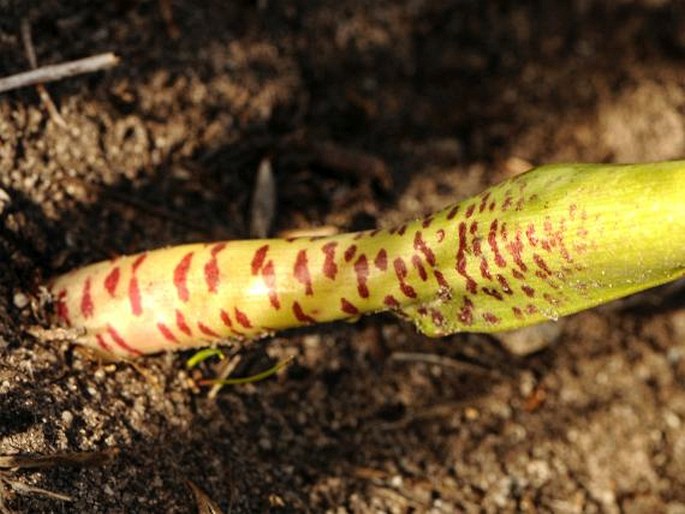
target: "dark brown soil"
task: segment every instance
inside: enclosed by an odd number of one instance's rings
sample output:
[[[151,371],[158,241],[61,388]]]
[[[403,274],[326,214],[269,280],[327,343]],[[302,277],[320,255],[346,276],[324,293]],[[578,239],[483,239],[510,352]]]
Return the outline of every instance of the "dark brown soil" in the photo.
[[[46,322],[38,285],[53,274],[110,256],[182,242],[248,237],[250,202],[258,163],[268,156],[276,173],[278,202],[274,231],[332,224],[346,230],[382,226],[434,210],[532,164],[556,161],[634,161],[679,158],[685,155],[685,9],[668,0],[449,1],[173,0],[57,1],[0,0],[0,77],[28,68],[20,36],[20,19],[30,20],[39,64],[50,64],[111,50],[123,57],[117,69],[62,81],[48,87],[69,128],[63,129],[50,119],[32,87],[0,96],[0,186],[5,193],[0,200],[0,454],[49,454],[118,448],[120,456],[110,465],[2,472],[0,497],[12,512],[197,512],[187,480],[192,480],[226,512],[532,512],[685,513],[685,297],[682,283],[575,316],[543,333],[541,349],[531,354],[510,338],[461,335],[434,342],[417,335],[411,326],[386,316],[295,331],[252,345],[241,358],[242,373],[257,372],[283,356],[295,354],[297,362],[275,379],[243,387],[225,388],[214,401],[193,385],[199,374],[183,369],[188,354],[148,357],[135,364],[103,364],[65,344],[36,340],[26,330]],[[392,188],[370,173],[356,173],[320,155],[323,142],[335,144],[341,152],[364,152],[384,162],[393,178]],[[423,352],[444,357],[449,366],[397,359],[398,352]],[[17,489],[16,483],[68,494],[71,504]]]

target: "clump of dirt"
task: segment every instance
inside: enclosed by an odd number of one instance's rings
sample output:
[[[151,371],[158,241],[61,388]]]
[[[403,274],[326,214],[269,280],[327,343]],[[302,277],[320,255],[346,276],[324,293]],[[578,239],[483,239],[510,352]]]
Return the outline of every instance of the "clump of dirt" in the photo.
[[[17,2],[0,0],[0,76],[28,69],[20,32],[22,18],[30,23],[39,64],[52,64],[110,50],[122,57],[121,65],[110,71],[69,79],[47,86],[67,125],[65,129],[49,117],[32,87],[0,96],[0,454],[46,454],[119,449],[119,458],[102,467],[59,467],[0,472],[0,505],[17,512],[193,512],[190,479],[227,512],[685,512],[685,308],[682,283],[569,318],[554,334],[555,342],[529,350],[491,336],[459,335],[435,343],[415,334],[413,328],[387,316],[295,331],[250,346],[240,362],[244,373],[265,368],[271,361],[295,354],[295,364],[277,378],[248,386],[223,389],[214,400],[196,388],[194,379],[214,372],[209,363],[197,372],[184,369],[185,355],[160,355],[129,364],[102,363],[65,343],[42,341],[28,335],[47,320],[40,285],[55,273],[115,255],[183,242],[247,237],[254,176],[261,160],[269,157],[276,174],[278,204],[274,231],[333,224],[343,229],[373,228],[423,214],[471,194],[525,166],[561,160],[608,161],[681,158],[685,149],[684,10],[677,2],[577,0],[553,2],[348,1],[223,2],[219,1]],[[320,154],[324,147],[376,166],[377,174],[360,172]],[[70,495],[71,503],[26,491],[26,485]],[[435,356],[433,363],[405,357],[420,352]]]

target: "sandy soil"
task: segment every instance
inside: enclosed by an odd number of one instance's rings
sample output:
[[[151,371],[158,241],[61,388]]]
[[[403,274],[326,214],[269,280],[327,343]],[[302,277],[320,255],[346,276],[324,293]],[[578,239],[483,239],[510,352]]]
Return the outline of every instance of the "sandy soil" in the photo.
[[[192,480],[226,512],[530,512],[685,513],[685,293],[681,283],[594,310],[518,338],[461,335],[430,342],[389,315],[295,331],[253,345],[243,352],[237,372],[250,374],[289,354],[296,362],[277,378],[244,387],[226,388],[213,400],[193,380],[214,373],[210,364],[190,373],[183,368],[187,355],[155,355],[134,365],[101,363],[67,344],[31,338],[30,327],[48,326],[39,285],[55,273],[115,255],[182,242],[248,237],[251,199],[258,162],[270,157],[277,179],[277,218],[271,231],[332,225],[348,230],[383,226],[433,210],[533,164],[565,160],[615,162],[682,158],[685,154],[685,11],[678,3],[661,0],[461,1],[255,1],[122,0],[117,2],[0,0],[0,76],[28,68],[19,30],[22,17],[30,21],[39,64],[56,63],[110,50],[122,56],[122,64],[112,71],[73,78],[48,87],[68,127],[51,120],[32,87],[0,97],[0,454],[43,454],[118,449],[120,455],[106,466],[4,471],[0,474],[2,504],[13,512],[166,513],[198,512],[187,481]],[[332,143],[346,155],[364,154],[390,173],[393,183],[322,157],[321,143]],[[443,365],[397,359],[404,351],[443,356]],[[68,503],[21,490],[20,484],[70,495]]]

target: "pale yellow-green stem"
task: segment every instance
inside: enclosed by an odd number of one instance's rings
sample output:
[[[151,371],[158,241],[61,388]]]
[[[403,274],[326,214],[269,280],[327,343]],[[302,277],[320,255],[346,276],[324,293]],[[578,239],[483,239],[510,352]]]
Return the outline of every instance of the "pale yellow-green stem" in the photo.
[[[388,230],[376,230],[322,238],[277,239],[194,244],[157,250],[91,265],[56,278],[50,285],[60,323],[86,329],[78,342],[128,356],[206,345],[225,338],[254,338],[285,328],[354,317],[366,313],[391,310],[413,321],[421,332],[434,337],[461,331],[490,332],[511,329],[570,314],[683,276],[685,272],[685,161],[634,165],[567,164],[543,166],[489,188],[481,194],[422,219]]]

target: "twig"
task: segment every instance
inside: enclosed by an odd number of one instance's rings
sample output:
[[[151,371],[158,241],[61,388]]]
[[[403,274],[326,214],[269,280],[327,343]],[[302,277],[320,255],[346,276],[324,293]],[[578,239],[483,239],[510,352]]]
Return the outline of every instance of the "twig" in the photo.
[[[264,158],[259,165],[252,198],[252,205],[250,227],[250,233],[252,237],[259,238],[267,238],[275,215],[276,193],[276,184],[271,163],[268,158]]]
[[[198,514],[223,514],[223,512],[214,500],[211,499],[206,493],[190,480],[186,480],[186,483],[191,490],[196,500]]]
[[[0,478],[4,483],[12,488],[15,492],[27,495],[34,494],[40,495],[52,499],[68,502],[72,502],[75,500],[70,496],[34,486],[27,485],[17,481],[11,480],[6,477],[0,477]]]
[[[418,352],[394,352],[390,357],[393,361],[408,362],[419,362],[427,364],[451,369],[459,372],[463,372],[467,370],[483,373],[492,373],[493,371],[485,366],[474,363],[438,355]]]
[[[48,65],[34,70],[13,75],[0,79],[0,93],[41,83],[51,82],[78,75],[97,71],[112,67],[118,64],[120,59],[113,53],[110,52],[81,59],[54,65]]]
[[[48,455],[0,455],[0,468],[21,469],[43,469],[58,466],[100,466],[112,461],[118,456],[119,450],[114,448],[98,451],[89,451]]]
[[[163,19],[166,25],[168,35],[173,41],[179,38],[181,34],[180,30],[174,19],[173,8],[170,0],[159,0],[159,8]]]
[[[57,124],[63,128],[67,128],[67,125],[51,98],[44,84],[40,83],[36,85],[36,89],[42,102],[47,110],[52,120]],[[27,18],[22,18],[20,28],[25,51],[31,68],[35,70],[38,66],[35,50],[32,42],[31,27]]]

